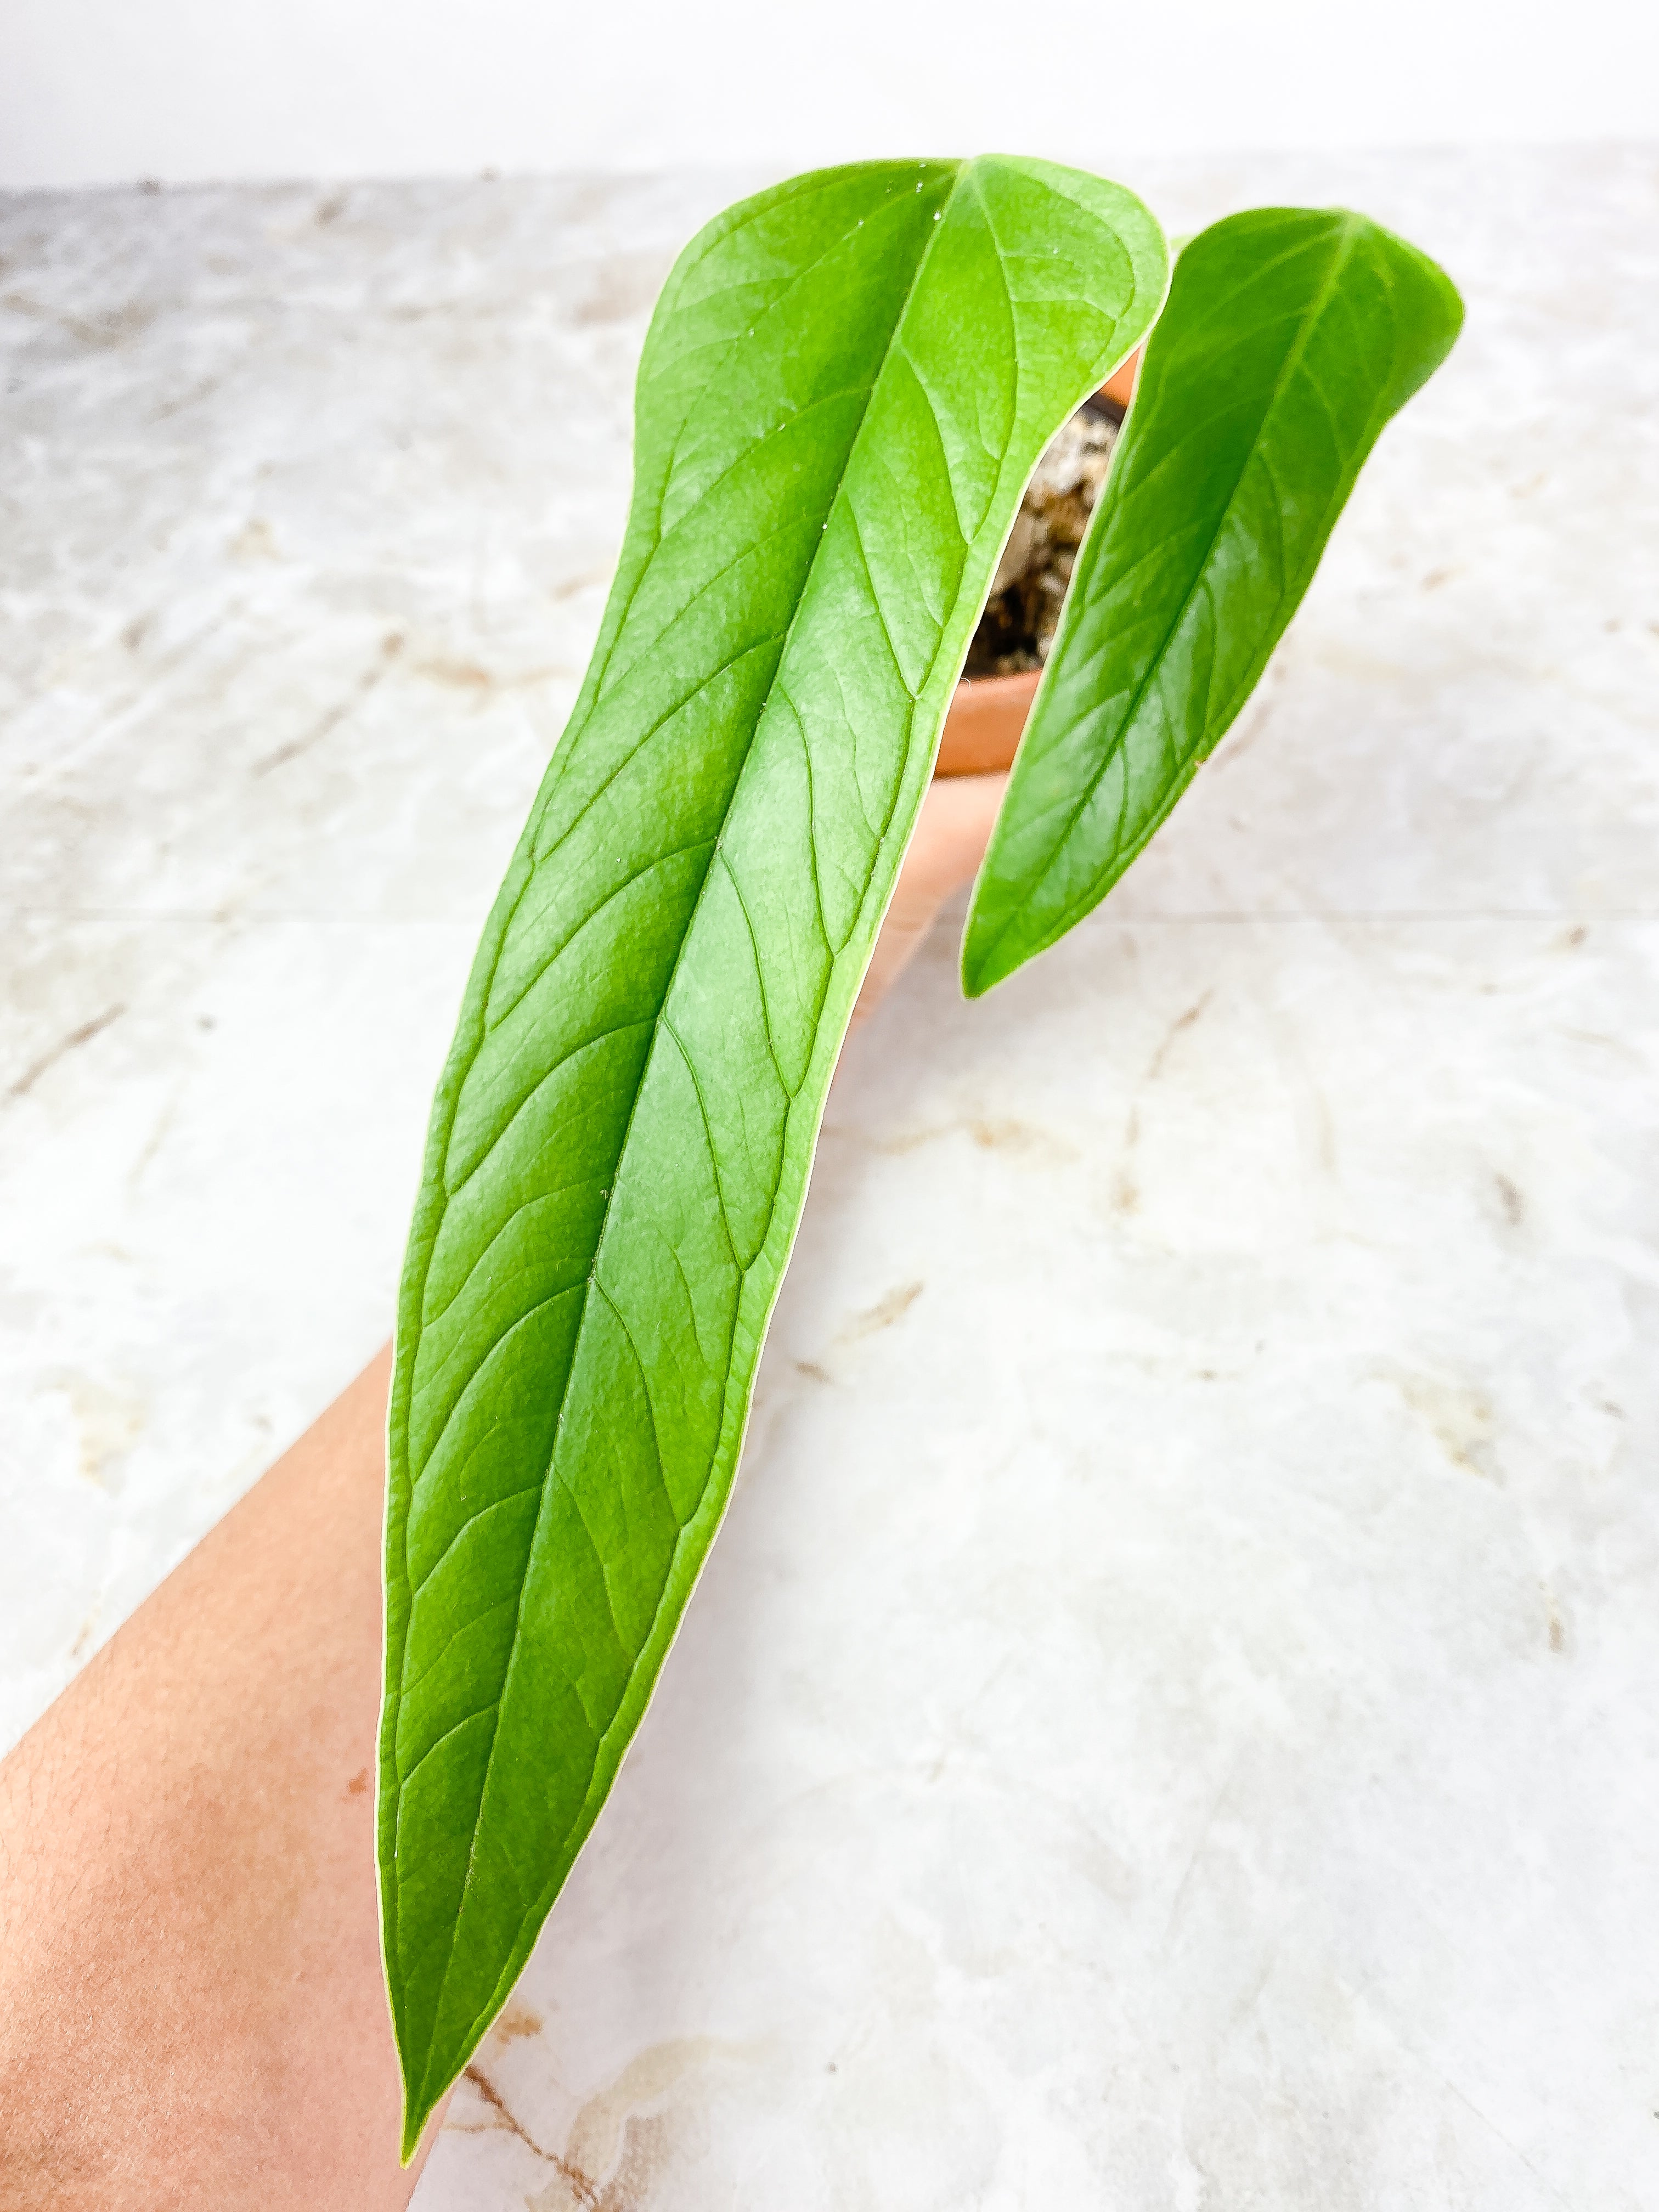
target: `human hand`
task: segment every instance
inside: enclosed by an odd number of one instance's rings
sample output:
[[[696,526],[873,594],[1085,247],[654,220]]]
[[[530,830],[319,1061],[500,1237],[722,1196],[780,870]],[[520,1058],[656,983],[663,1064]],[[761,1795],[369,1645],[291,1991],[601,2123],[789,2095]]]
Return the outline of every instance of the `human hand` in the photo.
[[[936,775],[928,791],[850,1022],[853,1029],[865,1022],[919,949],[947,897],[973,878],[983,857],[1009,777],[1004,772]]]

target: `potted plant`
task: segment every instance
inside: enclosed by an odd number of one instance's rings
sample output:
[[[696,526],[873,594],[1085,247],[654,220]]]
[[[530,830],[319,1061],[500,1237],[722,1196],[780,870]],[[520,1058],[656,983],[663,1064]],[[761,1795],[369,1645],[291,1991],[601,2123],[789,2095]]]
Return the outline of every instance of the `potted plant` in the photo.
[[[1122,188],[1046,162],[1003,158],[865,165],[802,177],[727,210],[686,248],[662,293],[639,370],[635,505],[591,668],[489,920],[435,1104],[400,1299],[387,1479],[386,1682],[378,1800],[384,1961],[405,2081],[405,2154],[505,1998],[601,1805],[657,1675],[730,1493],[757,1357],[799,1219],[826,1089],[938,753],[965,773],[1000,768],[1030,711],[968,917],[962,976],[970,996],[1000,982],[1091,910],[1140,850],[1243,703],[1304,591],[1370,444],[1453,343],[1462,309],[1444,275],[1406,243],[1346,212],[1262,209],[1215,225],[1170,261],[1157,220]],[[957,682],[992,592],[1022,582],[1021,499],[1053,435],[1102,388],[1124,406],[1126,367],[1146,344],[1132,404],[1075,542],[1034,665]]]

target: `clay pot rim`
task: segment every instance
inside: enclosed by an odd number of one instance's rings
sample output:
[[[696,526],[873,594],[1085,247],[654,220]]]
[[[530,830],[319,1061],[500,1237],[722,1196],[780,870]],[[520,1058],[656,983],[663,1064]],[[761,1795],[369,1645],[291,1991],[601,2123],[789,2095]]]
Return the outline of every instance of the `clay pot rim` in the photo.
[[[945,720],[934,773],[940,776],[1001,772],[1011,767],[1042,672],[1039,669],[987,677],[962,678],[956,687]],[[1132,397],[1143,349],[1137,349],[1097,395],[1121,421]]]
[[[1005,675],[960,679],[945,719],[934,773],[943,776],[1000,772],[1011,767],[1042,672],[1034,669]]]
[[[982,698],[1013,698],[1018,696],[1033,696],[1042,671],[1039,668],[987,676],[973,677],[964,676],[959,679],[953,698],[969,693]]]

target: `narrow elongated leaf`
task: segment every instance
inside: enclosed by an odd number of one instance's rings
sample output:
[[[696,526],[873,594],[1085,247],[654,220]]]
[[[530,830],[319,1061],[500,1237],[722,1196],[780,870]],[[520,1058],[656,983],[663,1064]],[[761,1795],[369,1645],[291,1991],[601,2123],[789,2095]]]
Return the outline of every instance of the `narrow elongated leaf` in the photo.
[[[487,927],[436,1102],[401,1295],[390,1430],[386,1660],[379,1802],[383,1952],[406,2087],[406,2152],[506,1996],[617,1771],[726,1500],[761,1342],[794,1232],[830,1073],[927,780],[945,709],[1024,484],[1054,428],[1145,332],[1167,282],[1162,233],[1140,204],[1116,186],[1033,161],[863,166],[803,178],[727,211],[682,255],[656,310],[639,374],[635,506],[593,662]]]
[[[1246,701],[1310,580],[1335,520],[1381,428],[1446,356],[1462,322],[1461,301],[1444,273],[1418,251],[1362,216],[1339,210],[1261,209],[1225,219],[1181,252],[1166,307],[1148,344],[1133,404],[1074,570],[1073,583],[970,908],[962,957],[964,989],[976,996],[1057,939],[1097,905],[1138,854]]]

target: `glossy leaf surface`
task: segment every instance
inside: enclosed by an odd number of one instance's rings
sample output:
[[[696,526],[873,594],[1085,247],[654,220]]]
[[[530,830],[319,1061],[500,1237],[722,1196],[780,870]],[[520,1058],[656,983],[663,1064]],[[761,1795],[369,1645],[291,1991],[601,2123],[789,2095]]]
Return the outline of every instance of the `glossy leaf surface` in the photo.
[[[1033,161],[866,165],[802,178],[727,211],[686,249],[659,302],[639,372],[634,508],[593,661],[487,927],[437,1098],[400,1301],[390,1432],[386,1668],[379,1804],[383,1952],[406,2085],[406,2153],[508,1992],[616,1774],[726,1501],[761,1342],[796,1227],[828,1080],[929,773],[945,709],[1027,477],[1056,425],[1145,333],[1167,283],[1162,233],[1119,187]]]
[[[1380,429],[1446,356],[1461,325],[1462,305],[1449,281],[1426,256],[1362,216],[1339,210],[1261,209],[1226,219],[1198,236],[1180,253],[1167,306],[1148,343],[1134,399],[1074,570],[1073,583],[970,908],[963,954],[963,988],[976,996],[1055,941],[1098,903],[1145,845],[1244,703],[1310,581],[1331,531]]]

